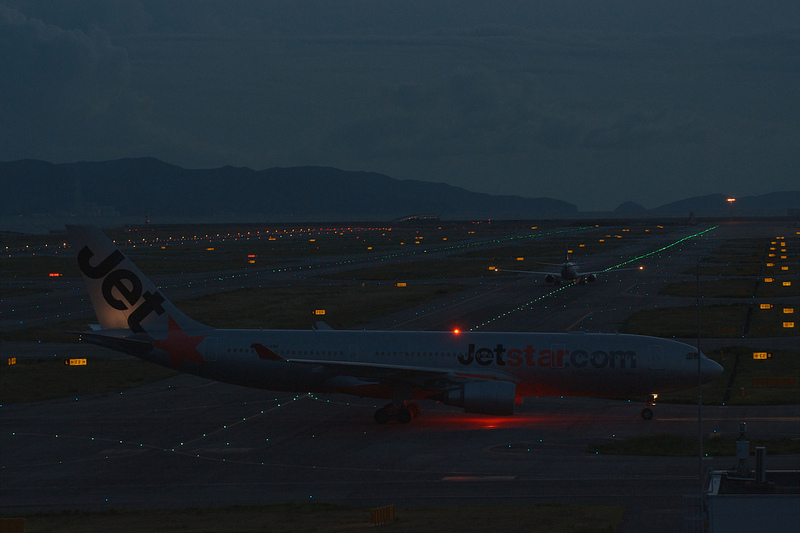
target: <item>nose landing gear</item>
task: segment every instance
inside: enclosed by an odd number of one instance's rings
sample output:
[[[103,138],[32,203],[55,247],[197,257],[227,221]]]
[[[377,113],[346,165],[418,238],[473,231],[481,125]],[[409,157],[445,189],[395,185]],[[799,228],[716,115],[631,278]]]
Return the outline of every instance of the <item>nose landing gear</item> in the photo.
[[[641,416],[643,420],[648,421],[652,419],[654,415],[654,411],[650,408],[656,404],[657,394],[652,394],[646,403],[645,409],[644,407],[641,412]]]

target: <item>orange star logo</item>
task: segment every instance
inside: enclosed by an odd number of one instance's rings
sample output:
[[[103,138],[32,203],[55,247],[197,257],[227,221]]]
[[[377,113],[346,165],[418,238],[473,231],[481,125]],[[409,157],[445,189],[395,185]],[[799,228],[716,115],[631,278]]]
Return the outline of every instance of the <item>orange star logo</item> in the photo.
[[[192,336],[188,336],[170,316],[168,322],[168,335],[166,339],[160,339],[154,340],[155,347],[167,352],[169,356],[170,366],[174,369],[178,369],[184,361],[192,361],[201,364],[208,364],[203,358],[197,349],[197,345],[208,335]]]

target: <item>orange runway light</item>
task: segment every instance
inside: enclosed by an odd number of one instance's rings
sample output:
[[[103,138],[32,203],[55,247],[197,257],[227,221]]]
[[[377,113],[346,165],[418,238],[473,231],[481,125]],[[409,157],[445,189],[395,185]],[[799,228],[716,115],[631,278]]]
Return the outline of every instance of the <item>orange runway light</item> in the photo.
[[[68,366],[86,366],[88,361],[84,358],[79,359],[77,358],[72,358],[74,359],[69,359],[65,360],[65,365]]]
[[[52,272],[50,274],[49,272],[49,277],[62,277],[62,273]]]

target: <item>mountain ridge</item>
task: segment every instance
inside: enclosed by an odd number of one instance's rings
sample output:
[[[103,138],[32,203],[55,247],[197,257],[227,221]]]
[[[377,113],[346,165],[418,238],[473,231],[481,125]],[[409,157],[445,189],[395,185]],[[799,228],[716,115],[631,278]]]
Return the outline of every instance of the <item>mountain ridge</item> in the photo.
[[[411,214],[429,213],[444,218],[532,218],[569,216],[577,213],[577,206],[561,200],[478,193],[450,185],[416,180],[398,180],[382,174],[364,171],[347,171],[331,167],[275,167],[259,171],[243,167],[226,166],[214,169],[187,169],[152,158],[138,158],[109,161],[54,164],[36,160],[22,160],[0,164],[0,177],[9,184],[7,193],[0,202],[3,213],[20,215],[34,213],[86,214],[100,210],[126,216],[147,214],[191,217],[240,215],[307,220],[343,220],[392,219]],[[112,184],[106,177],[110,175],[116,176]]]
[[[0,208],[5,216],[145,216],[205,220],[321,221],[390,220],[410,215],[425,214],[447,219],[533,219],[579,217],[578,207],[563,200],[480,193],[447,184],[413,180],[399,180],[376,172],[347,170],[321,166],[275,167],[262,170],[230,166],[208,169],[188,169],[150,157],[95,162],[53,163],[34,159],[0,162],[0,180],[4,185],[5,194],[0,196]],[[733,203],[723,194],[695,196],[648,209],[630,201],[622,203],[614,212],[618,215],[657,216],[688,216],[690,212],[698,216],[783,216],[791,208],[800,208],[800,191],[781,191],[739,198]]]

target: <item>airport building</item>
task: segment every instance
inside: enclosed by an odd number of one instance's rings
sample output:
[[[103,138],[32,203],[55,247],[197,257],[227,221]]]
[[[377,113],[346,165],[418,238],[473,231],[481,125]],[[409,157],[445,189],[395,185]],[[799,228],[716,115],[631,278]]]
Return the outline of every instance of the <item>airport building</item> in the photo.
[[[739,438],[737,442],[737,462],[731,469],[710,471],[707,476],[702,501],[695,497],[687,496],[687,502],[695,507],[685,515],[687,531],[714,533],[749,533],[759,531],[797,533],[800,529],[800,470],[766,470],[767,459],[766,448],[756,447],[756,468],[751,470],[748,463],[750,453],[749,444],[745,436],[745,424],[741,422]]]

